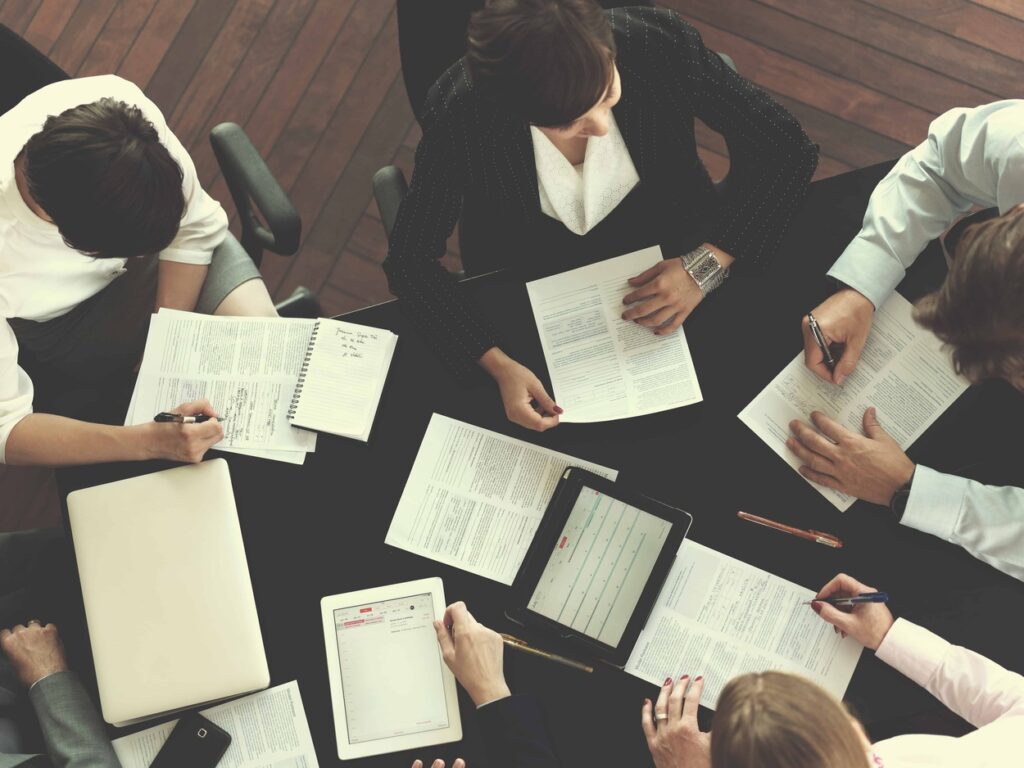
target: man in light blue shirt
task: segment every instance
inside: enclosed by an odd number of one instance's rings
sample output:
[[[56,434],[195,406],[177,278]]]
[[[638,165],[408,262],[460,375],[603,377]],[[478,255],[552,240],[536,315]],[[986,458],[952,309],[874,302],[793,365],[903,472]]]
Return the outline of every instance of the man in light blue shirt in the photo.
[[[830,372],[804,318],[805,360],[810,371],[839,386],[855,370],[871,328],[874,309],[883,304],[925,247],[974,206],[998,208],[1000,216],[969,231],[961,241],[944,287],[919,303],[914,316],[943,339],[952,350],[955,367],[972,381],[1002,377],[1024,392],[1024,204],[1024,100],[1006,100],[972,109],[953,109],[932,122],[927,140],[900,159],[872,194],[861,230],[827,274],[844,287],[812,311],[828,343],[843,348],[834,372]],[[1024,581],[1024,489],[987,486],[914,464],[879,424],[872,408],[864,414],[864,435],[858,435],[819,413],[812,420],[827,440],[806,424],[794,421],[789,446],[805,463],[800,472],[815,482],[891,508],[902,523],[963,546],[976,557]]]

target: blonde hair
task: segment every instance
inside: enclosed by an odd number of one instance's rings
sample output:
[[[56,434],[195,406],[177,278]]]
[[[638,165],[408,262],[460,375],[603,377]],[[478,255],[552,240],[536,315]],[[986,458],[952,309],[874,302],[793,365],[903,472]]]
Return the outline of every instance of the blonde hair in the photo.
[[[819,686],[797,675],[778,672],[741,675],[729,682],[719,698],[711,734],[711,768],[867,768],[869,761],[860,735],[843,705]]]

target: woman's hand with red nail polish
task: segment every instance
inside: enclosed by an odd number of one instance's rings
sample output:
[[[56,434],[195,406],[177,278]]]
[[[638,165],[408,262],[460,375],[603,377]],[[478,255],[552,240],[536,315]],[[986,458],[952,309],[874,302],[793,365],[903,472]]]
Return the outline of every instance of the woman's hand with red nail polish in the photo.
[[[710,768],[710,733],[701,732],[697,722],[697,713],[704,682],[702,677],[698,676],[690,684],[689,675],[684,675],[674,682],[669,677],[663,685],[656,703],[652,705],[649,699],[645,700],[642,710],[642,725],[656,768]]]

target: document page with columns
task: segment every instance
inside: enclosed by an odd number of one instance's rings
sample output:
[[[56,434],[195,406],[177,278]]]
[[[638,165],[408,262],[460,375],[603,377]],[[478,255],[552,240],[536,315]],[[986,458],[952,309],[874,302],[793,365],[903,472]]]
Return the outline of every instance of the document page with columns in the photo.
[[[797,469],[803,462],[784,445],[790,433],[789,422],[795,419],[810,424],[810,412],[819,410],[859,434],[863,433],[862,417],[868,407],[875,406],[880,424],[905,451],[967,388],[969,383],[954,372],[950,356],[937,337],[914,323],[911,303],[897,293],[875,312],[871,333],[855,372],[840,386],[823,381],[806,369],[802,352],[739,414],[739,418],[791,467]],[[857,499],[839,491],[810,483],[839,510],[846,511]]]
[[[627,307],[621,300],[634,289],[627,281],[662,261],[661,248],[655,246],[526,284],[553,388],[552,396],[565,411],[560,420],[567,423],[607,421],[658,412],[701,402],[702,396],[683,327],[666,336],[655,335],[652,329],[620,318]]]

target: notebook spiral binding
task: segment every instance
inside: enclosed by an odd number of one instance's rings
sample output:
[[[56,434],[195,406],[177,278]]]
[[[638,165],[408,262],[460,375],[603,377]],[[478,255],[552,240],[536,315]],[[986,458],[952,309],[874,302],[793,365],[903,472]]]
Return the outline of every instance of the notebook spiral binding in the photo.
[[[295,391],[291,399],[287,413],[288,421],[294,418],[301,396],[311,358],[316,341],[320,326],[319,320],[314,326],[311,335],[309,343],[305,352],[299,373]]]

